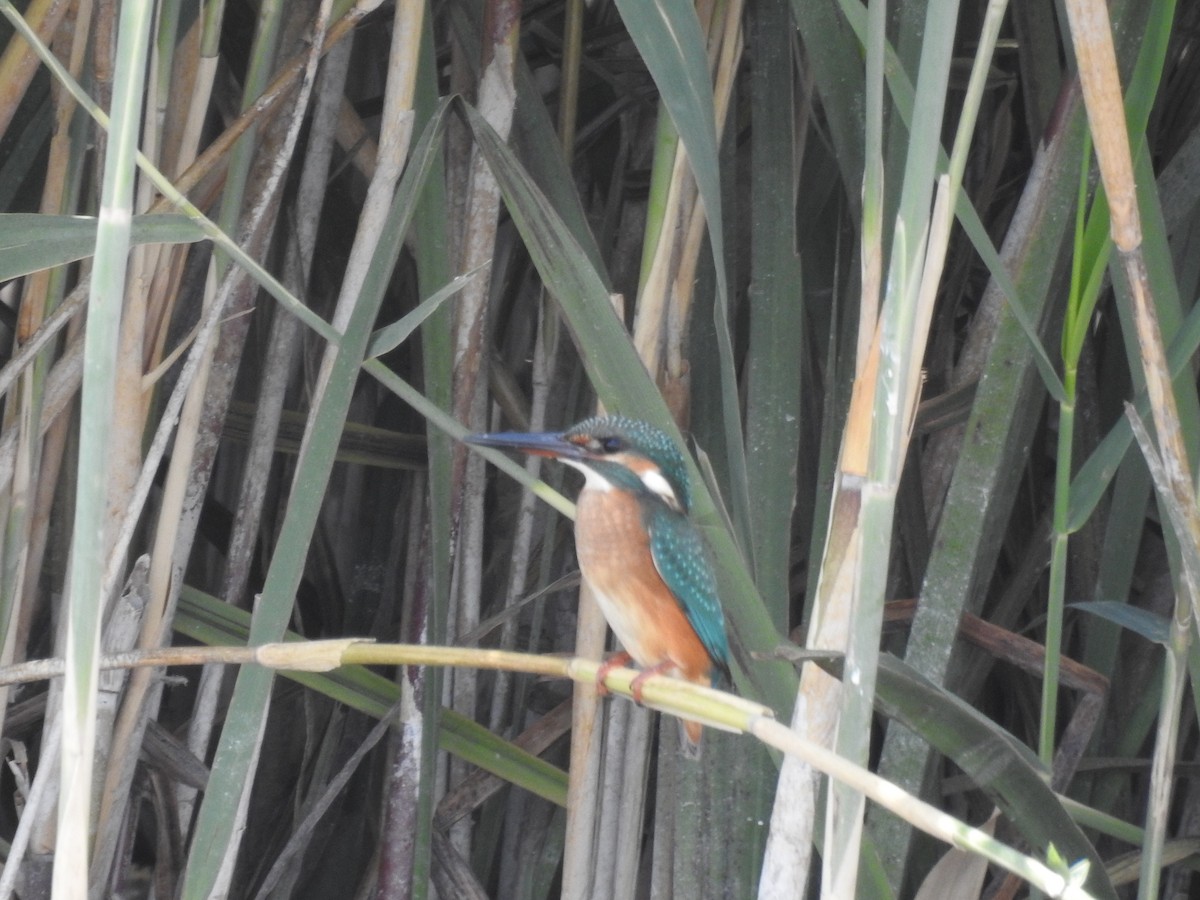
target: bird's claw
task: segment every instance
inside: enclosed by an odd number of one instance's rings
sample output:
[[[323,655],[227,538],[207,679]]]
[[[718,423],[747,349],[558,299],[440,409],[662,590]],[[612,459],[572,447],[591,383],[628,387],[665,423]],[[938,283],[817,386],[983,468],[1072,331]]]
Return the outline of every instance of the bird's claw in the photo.
[[[598,696],[603,697],[608,695],[610,691],[605,684],[607,677],[615,669],[625,666],[632,661],[631,655],[623,650],[614,654],[602,663],[597,671],[596,680],[596,687]]]
[[[630,692],[633,699],[639,706],[643,705],[642,694],[644,687],[645,681],[652,676],[663,674],[675,666],[670,660],[666,660],[658,664],[642,671],[633,679],[630,685]]]

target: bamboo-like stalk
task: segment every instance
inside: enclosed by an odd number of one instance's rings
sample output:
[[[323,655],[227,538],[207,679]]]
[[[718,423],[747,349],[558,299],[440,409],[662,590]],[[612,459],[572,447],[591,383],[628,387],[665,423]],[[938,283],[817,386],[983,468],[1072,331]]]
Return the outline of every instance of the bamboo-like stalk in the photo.
[[[44,349],[52,328],[42,329],[48,317],[64,325],[77,314],[87,296],[86,287],[77,288],[72,297],[78,302],[64,301],[65,271],[34,272],[27,281],[21,301],[15,352],[0,377],[14,379],[21,373],[17,402],[5,404],[5,430],[19,434],[10,483],[4,492],[7,521],[4,535],[2,607],[0,614],[0,663],[7,664],[23,653],[36,609],[37,585],[45,551],[49,521],[47,496],[52,497],[61,466],[67,423],[61,419],[43,444],[41,423],[47,374],[53,364],[53,354]],[[54,126],[41,201],[43,213],[66,213],[75,208],[79,186],[71,167],[82,155],[79,138],[69,127],[76,106],[68,91],[53,87]],[[77,74],[83,67],[90,24],[90,7],[85,3],[56,37],[56,44],[71,71]],[[54,831],[51,795],[32,842],[37,849],[49,849]],[[9,703],[8,692],[0,692],[0,727]],[[30,59],[34,58],[33,48],[26,48]],[[12,45],[5,53],[6,61],[13,51]]]
[[[1163,487],[1182,514],[1175,524],[1177,539],[1193,553],[1200,547],[1200,510],[1195,501],[1193,476],[1187,453],[1164,346],[1142,252],[1142,234],[1132,156],[1118,76],[1112,30],[1106,5],[1088,0],[1069,0],[1066,6],[1101,175],[1109,200],[1113,240],[1132,292],[1134,323],[1161,456]],[[1184,666],[1191,630],[1182,625],[1189,617],[1200,623],[1200,575],[1185,565],[1177,593],[1168,672],[1161,701],[1158,738],[1155,748],[1147,832],[1138,897],[1157,896],[1174,757]]]
[[[131,257],[129,281],[121,325],[112,419],[114,455],[110,464],[107,517],[114,547],[121,543],[120,529],[131,507],[141,510],[141,503],[135,500],[139,473],[143,469],[142,446],[152,395],[143,377],[144,366],[154,366],[158,361],[155,342],[146,338],[148,324],[167,315],[175,292],[171,286],[181,272],[169,262],[182,257],[183,247],[137,247]],[[110,732],[100,736],[98,755],[106,761],[97,798],[98,822],[91,866],[91,896],[104,893],[118,830],[112,826],[113,815],[123,817],[126,797],[124,772],[132,779],[132,759],[136,756],[141,734],[130,735],[131,711],[140,711],[148,681],[144,673],[136,673],[130,686],[130,696],[120,716],[109,716],[107,723]],[[157,166],[161,163],[161,119],[151,112],[160,106],[161,78],[151,77],[147,80],[146,112],[140,131],[140,154]],[[166,553],[154,552],[150,580],[152,597],[150,609],[142,612],[153,625],[160,620],[162,599],[154,589],[163,587]],[[111,556],[100,585],[106,602],[119,577],[112,564]],[[139,211],[151,206],[153,187],[145,178],[140,184],[135,208]],[[158,54],[159,40],[151,44],[149,71],[159,72],[165,63]],[[160,28],[178,24],[169,4],[161,9]],[[168,500],[167,511],[159,532],[175,526],[176,517]],[[148,709],[135,719],[143,724],[154,710]],[[190,444],[185,438],[179,445],[183,457]],[[166,43],[168,62],[174,45],[173,39]],[[114,786],[121,799],[114,801]],[[124,561],[123,546],[117,555]]]
[[[1177,753],[1183,695],[1187,680],[1187,661],[1191,639],[1191,625],[1183,600],[1178,600],[1165,647],[1166,653],[1162,689],[1159,700],[1158,719],[1145,830],[1142,837],[1143,857],[1140,866],[1139,899],[1158,897],[1172,794],[1174,760]],[[1181,505],[1174,494],[1170,476],[1144,424],[1132,406],[1127,405],[1126,414],[1150,471],[1157,492],[1177,533],[1186,535],[1189,519],[1195,515],[1196,501],[1189,495],[1185,504]],[[1200,545],[1181,542],[1184,595],[1194,591],[1200,580]]]
[[[143,88],[142,72],[148,50],[152,5],[142,0],[122,7],[120,48],[114,89],[113,130],[109,140],[86,338],[81,430],[80,485],[73,531],[66,655],[70,662],[64,682],[58,841],[54,869],[54,889],[57,896],[80,898],[87,897],[95,717],[101,610],[103,605],[100,589],[108,540],[104,525],[107,479],[94,477],[95,471],[106,472],[110,431],[109,411],[115,384],[116,339],[124,294],[135,169],[134,161]]]
[[[4,85],[0,97],[0,134],[5,133],[27,87],[37,70],[36,43],[26,43],[13,36],[0,57],[0,85]],[[39,42],[48,44],[71,4],[65,0],[37,0],[25,10],[24,19],[38,36]]]
[[[0,582],[0,658],[5,664],[25,654],[36,610],[36,588],[45,542],[46,508],[38,503],[55,488],[65,423],[60,422],[54,436],[43,445],[43,419],[46,407],[47,373],[51,371],[52,353],[46,352],[42,323],[47,315],[65,325],[66,317],[50,312],[61,301],[67,274],[61,270],[34,272],[25,283],[16,328],[14,358],[5,368],[5,390],[15,383],[12,399],[5,404],[4,419],[6,475],[0,505],[5,521]],[[55,124],[41,197],[41,210],[51,214],[71,211],[78,199],[79,181],[70,164],[81,157],[80,135],[71,133],[68,127],[74,107],[68,94],[52,87]],[[56,746],[37,786],[41,803],[27,805],[21,816],[20,836],[30,843],[34,855],[45,861],[52,860],[58,790],[59,763]],[[60,21],[52,37],[56,51],[78,72],[85,52],[88,16],[83,9],[77,29],[70,15]],[[59,742],[61,730],[61,693],[56,690],[48,701],[43,728],[44,747]],[[17,51],[36,65],[31,48],[14,39],[0,64],[18,82],[20,78],[9,65]],[[77,314],[89,290],[86,282],[73,293],[72,315]],[[49,886],[49,872],[31,873],[26,866],[26,883]],[[55,634],[55,646],[61,651],[64,630],[61,626]],[[0,697],[7,714],[10,697],[5,690]],[[27,12],[37,16],[40,6],[34,3]],[[18,93],[5,99],[14,102]]]
[[[564,856],[564,897],[581,899],[611,897],[618,900],[630,895],[640,856],[637,845],[622,837],[621,826],[639,833],[646,795],[645,779],[649,764],[649,730],[644,721],[639,724],[631,717],[601,706],[598,685],[577,684],[573,690],[571,762]],[[607,645],[608,625],[587,582],[580,584],[575,653],[594,659],[602,658]],[[622,304],[614,303],[620,318],[624,321]],[[603,404],[597,404],[597,413],[604,414]]]
[[[937,289],[943,269],[951,221],[984,84],[1006,3],[992,3],[984,23],[947,175],[937,187],[932,217],[927,213],[940,115],[950,63],[950,40],[924,42],[914,120],[927,123],[913,129],[879,328],[852,400],[841,466],[844,491],[861,497],[861,517],[849,538],[846,559],[857,567],[853,589],[841,601],[846,617],[838,620],[848,630],[845,643],[847,676],[841,684],[836,747],[841,756],[864,765],[867,759],[888,563],[888,554],[863,554],[862,547],[890,546],[896,495],[919,396],[921,366]],[[865,807],[862,796],[840,784],[831,786],[823,858],[823,889],[831,896],[854,896]],[[929,5],[930,20],[952,21],[956,4]],[[934,134],[932,145],[918,144],[919,134]],[[818,646],[829,646],[829,636],[820,635]]]
[[[1046,662],[1043,680],[1039,754],[1045,764],[1052,764],[1056,740],[1059,676],[1066,586],[1069,498],[1074,443],[1076,394],[1079,358],[1083,344],[1083,331],[1088,327],[1090,317],[1080,315],[1087,306],[1086,287],[1083,283],[1083,247],[1090,152],[1090,141],[1085,141],[1084,163],[1081,167],[1080,186],[1076,215],[1075,246],[1072,269],[1071,293],[1063,333],[1063,380],[1065,399],[1060,402],[1054,509],[1046,631]]]
[[[1171,490],[1193,517],[1187,501],[1192,496],[1193,484],[1171,383],[1170,371],[1141,252],[1142,234],[1129,140],[1122,102],[1111,29],[1106,8],[1088,0],[1074,0],[1067,5],[1076,44],[1085,101],[1093,128],[1096,151],[1111,210],[1113,239],[1133,292],[1135,321],[1152,413]],[[1188,534],[1179,538],[1200,545],[1200,517],[1188,518]],[[1190,598],[1195,616],[1200,620],[1200,596]]]
[[[454,448],[457,496],[451,506],[458,519],[457,545],[454,558],[457,574],[457,586],[452,635],[471,631],[479,622],[484,533],[485,468],[483,462],[460,446]],[[518,0],[490,0],[485,4],[477,102],[478,110],[503,140],[507,140],[512,127],[516,95],[514,80],[522,3]],[[476,280],[464,291],[457,306],[454,339],[454,417],[478,432],[486,430],[488,401],[486,321],[491,274]],[[496,180],[479,148],[471,149],[460,238],[459,265],[465,272],[484,265],[495,255],[501,198]],[[473,716],[476,699],[476,680],[471,671],[453,673],[451,708],[464,715]],[[460,825],[453,833],[459,850],[469,855],[469,831]],[[455,784],[468,773],[452,760],[450,764],[450,781]]]
[[[1054,505],[1054,536],[1051,555],[1050,586],[1047,613],[1047,661],[1043,692],[1040,752],[1047,763],[1052,759],[1057,705],[1057,684],[1066,579],[1067,535],[1083,526],[1075,499],[1086,487],[1078,482],[1071,484],[1077,382],[1080,362],[1112,248],[1106,234],[1109,212],[1105,191],[1099,190],[1090,214],[1085,218],[1092,144],[1085,141],[1076,216],[1076,233],[1069,300],[1061,339],[1064,395],[1060,400],[1059,442]],[[1151,24],[1151,32],[1141,48],[1124,107],[1133,131],[1140,134],[1149,120],[1154,93],[1162,77],[1167,45],[1163,27]],[[1157,17],[1170,21],[1173,3],[1161,4]]]
[[[558,135],[564,157],[569,165],[573,152],[578,109],[584,9],[581,0],[569,0],[564,17],[562,83],[560,89]],[[542,431],[546,426],[546,410],[557,365],[557,337],[559,330],[556,314],[546,303],[544,293],[538,292],[536,333],[533,346],[529,424],[530,431]],[[524,491],[517,513],[517,520],[505,599],[506,610],[528,591],[536,507],[534,494]],[[489,719],[491,730],[499,731],[512,699],[512,682],[501,673],[495,682]],[[517,620],[515,616],[506,619],[500,638],[500,647],[507,650],[515,644]],[[529,455],[524,464],[532,479],[538,479],[542,460]]]
[[[887,5],[881,2],[869,5],[865,87],[866,115],[864,121],[865,162],[863,177],[862,242],[860,263],[862,283],[854,373],[859,374],[866,370],[871,341],[876,329],[882,297],[882,283],[885,252],[882,233],[885,199],[883,141],[884,109],[884,67],[887,38]]]

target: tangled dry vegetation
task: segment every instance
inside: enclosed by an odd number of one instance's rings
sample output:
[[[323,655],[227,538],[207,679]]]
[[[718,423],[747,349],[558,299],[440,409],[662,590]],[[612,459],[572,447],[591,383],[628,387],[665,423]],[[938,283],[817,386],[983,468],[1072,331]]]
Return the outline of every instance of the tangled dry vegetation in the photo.
[[[1195,500],[1200,189],[1200,5],[1169,0],[904,0],[562,0],[211,2],[0,0],[0,344],[9,350],[0,369],[0,664],[59,658],[58,670],[3,669],[0,897],[406,897],[581,898],[808,896],[1012,896],[1026,879],[1065,896],[1186,896],[1194,892],[1200,801],[1189,767],[1197,741],[1195,623],[1200,606],[1200,519]],[[695,513],[720,574],[739,694],[794,725],[779,756],[748,735],[708,731],[700,763],[680,758],[671,719],[517,662],[517,671],[422,665],[402,651],[322,672],[285,654],[282,672],[215,648],[335,638],[599,657],[605,627],[578,594],[569,518],[575,480],[549,468],[492,468],[456,440],[468,431],[556,428],[598,406],[657,422],[694,450]],[[212,664],[97,671],[102,657],[170,646]],[[661,702],[728,725],[720,698],[674,698]],[[793,756],[800,737],[832,748],[835,758]],[[890,800],[866,769],[900,789]]]

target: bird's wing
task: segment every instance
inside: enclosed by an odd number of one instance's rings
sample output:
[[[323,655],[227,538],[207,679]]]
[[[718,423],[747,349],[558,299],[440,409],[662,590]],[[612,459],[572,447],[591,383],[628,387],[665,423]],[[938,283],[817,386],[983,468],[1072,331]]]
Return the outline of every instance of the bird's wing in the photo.
[[[651,554],[657,571],[682,608],[688,620],[719,670],[729,676],[729,647],[714,573],[703,540],[693,524],[685,516],[661,506],[654,511],[648,524]]]

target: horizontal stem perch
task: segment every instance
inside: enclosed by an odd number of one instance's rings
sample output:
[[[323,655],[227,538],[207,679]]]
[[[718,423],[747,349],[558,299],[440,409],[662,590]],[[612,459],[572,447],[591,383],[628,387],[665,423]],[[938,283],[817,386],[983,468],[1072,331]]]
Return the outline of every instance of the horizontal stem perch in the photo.
[[[330,671],[344,665],[390,664],[395,665],[469,665],[477,668],[517,670],[567,678],[568,659],[564,658],[463,648],[397,644],[378,644],[362,639],[336,639],[320,641],[273,643],[256,646],[216,646],[170,647],[125,652],[101,657],[100,669],[114,669],[221,664],[258,664],[269,668],[302,671]],[[66,667],[63,659],[49,658],[0,668],[0,686],[38,681],[60,676]]]
[[[1084,898],[1090,896],[1048,867],[906,793],[880,777],[803,738],[777,721],[769,708],[728,693],[702,687],[668,676],[656,675],[645,678],[641,693],[644,705],[727,731],[751,734],[770,746],[805,759],[816,769],[836,779],[855,785],[864,795],[942,841],[977,852],[1053,896]],[[467,666],[479,669],[516,671],[595,684],[602,664],[593,660],[482,649],[404,644],[382,644],[354,638],[319,641],[274,643],[251,647],[174,647],[129,652],[102,657],[101,669],[220,664],[256,664],[279,670],[322,672],[349,665],[400,665]],[[0,668],[0,685],[31,682],[60,676],[65,668],[62,659],[46,659]],[[641,673],[625,667],[608,672],[604,682],[609,690],[629,697],[633,680]]]
[[[1083,889],[1036,859],[1025,856],[984,833],[915,798],[880,777],[803,738],[776,719],[770,708],[725,692],[698,686],[670,676],[647,676],[640,691],[644,705],[727,731],[752,734],[764,743],[801,758],[826,775],[855,786],[864,795],[928,833],[952,845],[968,849],[1017,874],[1051,896],[1088,898]],[[522,672],[595,684],[602,663],[585,659],[481,649],[407,644],[383,644],[355,638],[318,641],[273,643],[256,646],[172,647],[105,655],[100,662],[101,669],[118,669],[219,664],[255,664],[278,670],[322,672],[350,665],[404,665],[457,666]],[[53,657],[0,668],[0,686],[44,680],[63,675],[65,661]],[[617,668],[610,670],[603,683],[609,690],[629,697],[637,670]]]
[[[168,647],[106,655],[100,661],[101,670],[217,664],[245,665],[254,664],[278,670],[323,672],[350,665],[417,665],[470,667],[480,669],[516,671],[595,684],[601,663],[592,660],[481,649],[405,644],[387,644],[352,638],[318,641],[273,643],[256,646]],[[731,694],[698,686],[669,676],[647,676],[641,693],[644,706],[676,714],[725,731],[746,732],[752,720],[775,715],[769,708]],[[0,668],[0,686],[44,680],[63,675],[65,661],[53,657]],[[614,668],[607,675],[603,684],[612,691],[629,697],[633,679],[642,673],[628,668]]]

